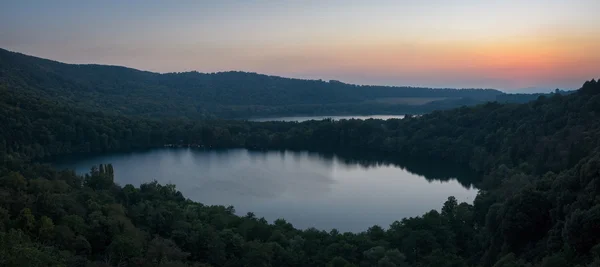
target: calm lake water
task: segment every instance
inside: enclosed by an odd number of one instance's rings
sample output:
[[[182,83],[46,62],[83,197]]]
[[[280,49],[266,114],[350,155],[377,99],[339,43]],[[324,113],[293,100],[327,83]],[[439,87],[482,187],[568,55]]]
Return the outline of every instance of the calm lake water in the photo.
[[[220,205],[233,205],[240,216],[250,211],[270,222],[278,218],[284,218],[296,227],[303,228],[313,227],[326,230],[335,228],[341,231],[362,231],[375,224],[387,228],[393,221],[412,216],[418,216],[432,209],[439,210],[448,196],[455,196],[458,200],[472,203],[478,191],[465,182],[460,183],[441,168],[427,164],[412,169],[427,171],[426,176],[410,172],[403,168],[395,165],[365,161],[353,161],[334,156],[326,156],[318,153],[282,151],[261,152],[242,149],[216,151],[181,148],[177,149],[161,149],[123,154],[114,154],[85,158],[63,159],[54,163],[56,167],[73,169],[80,174],[88,172],[91,166],[103,163],[112,163],[115,170],[115,181],[121,185],[130,184],[137,185],[155,180],[162,184],[173,183],[187,198],[207,204]]]
[[[399,119],[404,118],[404,115],[370,115],[366,116],[298,116],[282,117],[278,117],[260,118],[250,119],[250,121],[256,121],[260,122],[269,121],[294,121],[301,122],[311,120],[316,120],[331,119],[335,120],[350,119],[359,119],[363,120],[370,119],[381,119],[385,120],[390,119]]]

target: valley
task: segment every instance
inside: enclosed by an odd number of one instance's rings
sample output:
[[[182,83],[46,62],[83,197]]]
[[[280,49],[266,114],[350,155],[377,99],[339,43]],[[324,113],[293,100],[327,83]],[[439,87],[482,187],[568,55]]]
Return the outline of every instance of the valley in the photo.
[[[600,261],[595,252],[600,240],[597,193],[600,140],[600,84],[595,80],[587,81],[577,92],[539,95],[532,102],[514,103],[487,101],[399,117],[336,117],[329,119],[292,118],[257,121],[183,115],[181,108],[167,109],[168,100],[157,103],[133,96],[135,91],[119,90],[111,93],[99,78],[118,68],[94,66],[64,81],[62,72],[77,68],[29,58],[26,66],[59,66],[57,73],[37,70],[26,72],[3,59],[0,95],[0,263],[7,266],[79,266],[134,265],[136,261],[151,266],[157,262],[187,266],[377,266],[487,266],[593,266]],[[52,158],[72,158],[62,163],[42,164]],[[486,94],[491,91],[449,91],[442,92]],[[119,97],[135,104],[119,106]],[[167,146],[196,148],[163,148]],[[121,84],[120,77],[112,81]]]

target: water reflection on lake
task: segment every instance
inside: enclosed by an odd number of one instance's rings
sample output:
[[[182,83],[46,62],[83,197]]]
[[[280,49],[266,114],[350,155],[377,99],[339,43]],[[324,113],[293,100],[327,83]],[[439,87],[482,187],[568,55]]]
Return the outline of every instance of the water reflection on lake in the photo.
[[[478,190],[471,187],[469,179],[463,179],[461,184],[454,177],[461,174],[452,170],[446,171],[438,165],[424,163],[421,167],[407,167],[416,171],[423,170],[428,179],[398,166],[369,160],[350,160],[333,155],[325,155],[317,153],[284,151],[249,151],[244,149],[224,150],[199,150],[183,149],[161,149],[123,154],[111,154],[86,158],[64,159],[54,162],[58,167],[75,169],[79,173],[86,173],[91,166],[103,163],[112,163],[115,170],[115,181],[121,185],[130,184],[138,186],[142,183],[157,180],[160,184],[173,183],[187,198],[207,204],[220,205],[233,205],[240,216],[250,211],[271,222],[278,218],[284,218],[299,228],[315,227],[326,230],[334,228],[343,231],[362,231],[375,224],[386,227],[394,221],[405,217],[421,215],[428,210],[440,208],[448,196],[454,196],[460,201],[472,202]]]

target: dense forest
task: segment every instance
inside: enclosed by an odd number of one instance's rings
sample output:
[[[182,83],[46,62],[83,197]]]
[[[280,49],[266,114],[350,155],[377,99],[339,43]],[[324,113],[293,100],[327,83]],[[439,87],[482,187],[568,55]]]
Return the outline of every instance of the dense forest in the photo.
[[[160,74],[115,66],[66,64],[16,53],[0,49],[0,81],[9,90],[21,93],[25,92],[87,110],[106,112],[118,115],[201,119],[212,118],[244,118],[266,116],[301,115],[374,114],[417,114],[497,100],[501,102],[528,102],[533,96],[505,94],[497,90],[487,89],[443,89],[379,86],[361,86],[331,81],[293,79],[242,72],[201,73],[193,72]]]
[[[76,98],[54,91],[20,90],[35,82],[46,83],[45,78],[29,75],[23,84],[14,84],[3,70],[0,94],[0,266],[453,266],[533,267],[574,266],[600,266],[600,82],[588,81],[576,93],[541,96],[535,101],[522,104],[490,103],[392,120],[359,120],[291,122],[256,122],[170,118],[156,119],[144,118],[144,113],[123,116],[92,107],[87,109],[73,103]],[[451,197],[437,209],[418,217],[401,219],[386,226],[374,226],[360,233],[327,232],[316,229],[301,230],[282,219],[270,223],[252,213],[237,217],[234,207],[208,206],[188,200],[171,185],[152,183],[137,186],[115,184],[112,165],[95,166],[85,177],[69,171],[59,171],[34,162],[48,157],[81,153],[123,151],[165,145],[189,145],[208,148],[291,149],[369,154],[384,158],[402,155],[407,158],[433,159],[468,167],[482,178],[476,182],[480,191],[473,204],[459,203]]]

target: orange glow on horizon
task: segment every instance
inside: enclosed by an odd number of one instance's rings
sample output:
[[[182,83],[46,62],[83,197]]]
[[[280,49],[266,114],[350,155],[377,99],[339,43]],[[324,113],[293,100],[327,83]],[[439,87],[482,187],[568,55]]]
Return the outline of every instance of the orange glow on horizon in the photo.
[[[500,40],[492,40],[484,42],[478,42],[470,40],[445,42],[432,42],[420,44],[400,41],[392,43],[357,43],[344,45],[337,43],[299,48],[293,55],[286,53],[286,57],[296,57],[300,61],[292,67],[296,70],[302,70],[362,73],[380,73],[387,76],[402,75],[425,76],[432,73],[444,76],[475,76],[493,79],[509,79],[513,81],[512,87],[526,87],[548,77],[560,77],[586,80],[599,75],[600,53],[596,48],[600,46],[600,37],[562,36],[558,38],[531,38]],[[322,63],[315,67],[313,61],[317,59]]]

